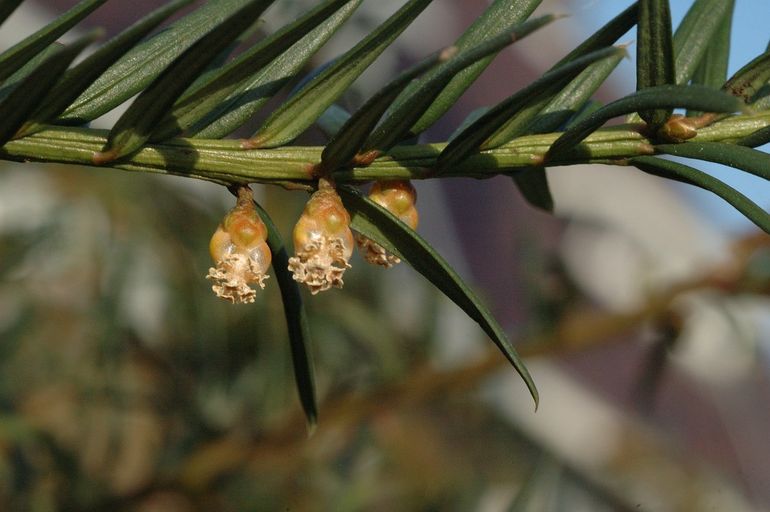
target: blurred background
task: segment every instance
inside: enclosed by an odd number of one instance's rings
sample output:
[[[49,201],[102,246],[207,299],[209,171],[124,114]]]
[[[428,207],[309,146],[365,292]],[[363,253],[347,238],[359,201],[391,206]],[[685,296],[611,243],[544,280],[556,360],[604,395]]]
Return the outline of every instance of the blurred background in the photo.
[[[0,167],[0,510],[272,511],[444,510],[455,511],[750,511],[770,509],[770,382],[768,378],[770,240],[715,199],[623,167],[579,166],[549,170],[558,215],[550,216],[526,205],[509,178],[418,182],[421,232],[485,299],[525,357],[541,393],[541,407],[536,413],[522,383],[475,324],[405,264],[384,272],[355,257],[344,288],[306,299],[311,317],[321,422],[309,437],[296,395],[280,297],[273,278],[253,306],[234,306],[216,299],[204,277],[210,264],[207,241],[234,199],[219,186],[177,178],[134,175],[115,170],[1,162]],[[473,109],[496,102],[535,78],[585,37],[632,2],[623,0],[544,0],[540,11],[572,14],[502,53],[453,110],[427,134],[430,140],[444,140]],[[451,42],[487,6],[486,0],[436,0],[358,82],[342,106],[353,110],[399,68]],[[764,50],[770,5],[759,0],[737,0],[731,72]],[[391,0],[367,2],[315,60],[317,66],[350,47],[403,3]],[[6,48],[76,2],[28,0],[0,30],[0,46]],[[287,237],[307,198],[301,193],[255,187],[259,199]],[[119,31],[161,0],[106,3],[83,24]],[[621,66],[598,96],[605,102],[634,90],[632,60]],[[314,1],[281,0],[268,12],[263,29],[272,32]],[[766,207],[768,185],[746,180],[731,182]],[[671,0],[675,25],[692,2]],[[321,145],[324,135],[317,129],[298,142]],[[109,127],[119,114],[114,112],[96,124]],[[730,180],[729,170],[700,166]]]

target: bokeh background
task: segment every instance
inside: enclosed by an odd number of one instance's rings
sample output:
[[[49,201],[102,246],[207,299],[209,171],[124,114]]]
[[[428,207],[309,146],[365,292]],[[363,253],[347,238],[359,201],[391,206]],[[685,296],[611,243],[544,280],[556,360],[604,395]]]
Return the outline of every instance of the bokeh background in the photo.
[[[279,293],[273,281],[253,306],[234,306],[215,299],[206,280],[208,238],[234,200],[218,186],[177,178],[134,175],[110,169],[0,163],[0,510],[270,511],[275,510],[624,511],[770,510],[770,383],[768,379],[770,239],[713,199],[623,167],[581,166],[548,170],[558,210],[554,217],[531,208],[520,198],[510,178],[417,182],[422,233],[480,293],[518,345],[541,391],[541,408],[535,413],[524,386],[476,326],[406,265],[383,272],[355,258],[343,289],[308,298],[320,402],[320,424],[309,436],[296,397]],[[572,14],[502,53],[453,110],[427,134],[430,140],[444,140],[473,109],[500,100],[538,75],[587,35],[631,3],[624,0],[544,0],[540,11]],[[450,43],[487,6],[486,0],[436,0],[357,83],[341,105],[352,110],[404,65]],[[761,0],[737,0],[731,71],[765,49],[770,6]],[[400,6],[399,0],[368,1],[314,61],[317,66],[348,48]],[[0,30],[0,46],[6,48],[76,2],[28,0]],[[306,200],[304,193],[256,187],[257,196],[287,237]],[[118,31],[161,0],[106,3],[82,24]],[[605,101],[633,91],[633,60],[626,62],[598,94]],[[265,18],[264,31],[275,30],[313,1],[279,0]],[[769,190],[764,182],[731,181],[765,207]],[[692,2],[671,0],[676,23]],[[300,143],[324,143],[321,130],[312,130]],[[730,171],[711,166],[706,169],[732,181]],[[116,112],[96,123],[110,127]]]

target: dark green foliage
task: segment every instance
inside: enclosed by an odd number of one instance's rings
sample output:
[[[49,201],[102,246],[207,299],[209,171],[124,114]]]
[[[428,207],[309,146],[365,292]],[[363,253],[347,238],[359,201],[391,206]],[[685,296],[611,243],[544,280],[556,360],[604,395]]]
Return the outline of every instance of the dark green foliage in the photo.
[[[164,71],[167,66],[203,36],[220,24],[230,15],[245,4],[247,0],[219,0],[215,2],[210,2],[177,21],[167,28],[135,46],[114,63],[91,84],[89,88],[72,103],[62,116],[68,123],[83,123],[94,119],[106,113],[143,90]]]
[[[742,99],[745,103],[751,103],[756,100],[755,96],[759,91],[770,79],[770,51],[766,51],[745,65],[740,69],[723,85],[722,89],[731,94]]]
[[[321,164],[324,169],[331,170],[350,164],[353,158],[362,148],[366,140],[384,113],[388,109],[395,99],[411,81],[439,63],[448,59],[447,51],[444,50],[427,57],[402,73],[373,96],[351,116],[339,128],[324,149],[321,156]]]
[[[272,254],[272,267],[279,285],[286,319],[296,384],[301,403],[310,429],[314,427],[318,419],[312,355],[312,340],[307,312],[304,307],[298,284],[293,279],[288,269],[288,262],[289,256],[285,245],[277,228],[267,212],[260,205],[255,203],[257,211],[265,224],[268,232],[267,242]]]
[[[17,131],[25,122],[40,102],[54,87],[60,77],[70,64],[85,47],[91,44],[101,35],[101,31],[95,31],[68,46],[64,47],[55,47],[28,75],[21,79],[0,103],[0,119],[4,120],[0,126],[0,145],[11,139]]]
[[[360,4],[362,0],[327,0],[294,22],[260,41],[238,57],[222,66],[208,78],[199,82],[182,96],[152,135],[152,140],[163,140],[183,132],[189,136],[204,136],[210,138],[218,138],[228,134],[252,117],[263,104],[282,88],[344,23]]]
[[[189,48],[166,68],[139,96],[118,120],[110,131],[108,142],[101,155],[94,158],[102,163],[123,157],[136,151],[149,140],[151,132],[185,90],[204,72],[212,61],[257,20],[262,13],[274,0],[252,0],[236,11]]]
[[[644,172],[698,187],[713,193],[725,200],[764,231],[770,234],[770,215],[755,203],[736,190],[717,179],[703,172],[683,164],[655,157],[642,156],[630,159],[630,163]]]
[[[470,288],[427,242],[380,207],[348,187],[355,181],[442,177],[442,173],[475,177],[504,173],[512,177],[527,201],[549,212],[554,207],[543,166],[549,163],[630,163],[649,173],[698,186],[721,196],[763,229],[768,230],[767,213],[732,188],[692,168],[648,155],[659,153],[720,163],[768,179],[768,155],[737,144],[756,146],[770,140],[766,118],[745,108],[767,109],[770,54],[759,55],[725,83],[733,1],[695,0],[673,37],[668,0],[641,0],[627,8],[530,84],[468,121],[448,143],[420,144],[414,139],[441,118],[505,46],[549,24],[556,16],[529,19],[540,0],[495,0],[446,52],[433,53],[386,84],[350,116],[338,106],[353,84],[428,6],[432,0],[408,0],[352,48],[301,79],[307,63],[356,11],[362,0],[326,0],[288,24],[253,42],[249,32],[272,0],[210,0],[152,36],[151,31],[190,0],[173,0],[112,39],[85,60],[68,70],[73,59],[93,38],[93,33],[66,47],[55,41],[105,1],[83,1],[51,23],[0,55],[0,158],[88,164],[99,163],[126,170],[184,175],[224,185],[263,182],[308,190],[316,186],[318,178],[335,176],[355,228],[400,256],[475,320],[520,374],[537,403],[535,384],[500,326]],[[308,322],[297,287],[286,268],[288,255],[275,225],[263,210],[288,326],[290,350],[299,397],[310,425],[316,421],[317,411]],[[638,29],[636,92],[601,108],[592,97],[626,53],[624,48],[610,46],[635,25]],[[245,124],[290,81],[301,85],[270,114],[255,135],[243,141],[219,140]],[[672,144],[661,135],[676,107],[704,116],[690,119],[694,141]],[[331,141],[324,148],[289,145],[316,122],[334,118]],[[110,131],[102,153],[95,155],[107,132],[80,126],[106,113],[137,95]],[[611,118],[636,112],[649,124],[599,130]],[[0,22],[8,17],[20,1],[0,2]],[[746,116],[754,116],[755,125],[739,125]],[[233,47],[243,44],[240,54],[229,60]],[[614,159],[594,157],[589,147]]]
[[[727,10],[721,18],[717,27],[707,40],[705,49],[692,75],[692,83],[704,85],[715,88],[721,88],[727,79],[729,54],[731,49],[730,38],[732,30],[732,22],[735,0],[730,0],[723,2],[717,2],[717,9],[726,6]],[[688,116],[698,116],[704,113],[697,111],[688,111]],[[677,52],[677,56],[686,54],[687,49],[683,48]],[[677,43],[677,39],[675,34],[675,46]],[[710,21],[714,16],[709,16]]]
[[[612,118],[650,108],[678,108],[697,109],[710,112],[734,112],[742,109],[745,105],[736,98],[707,87],[706,86],[661,86],[644,89],[604,106],[571,127],[553,143],[549,151],[550,157],[555,157],[571,148]]]
[[[410,133],[414,135],[420,134],[418,122],[444,92],[448,83],[471,66],[498,52],[503,48],[525,37],[556,19],[552,14],[521,23],[502,31],[497,35],[474,47],[465,49],[438,67],[426,77],[417,81],[406,91],[397,98],[396,102],[378,127],[373,131],[361,151],[385,151],[398,143]]]
[[[469,156],[483,149],[486,141],[490,137],[506,124],[511,117],[527,109],[531,104],[543,101],[544,97],[550,100],[551,86],[558,84],[566,85],[590,65],[600,60],[624,53],[624,49],[616,48],[607,48],[587,54],[553,69],[531,84],[490,109],[467,127],[460,134],[456,135],[442,152],[437,163],[439,170],[447,169],[461,162]]]
[[[673,49],[675,60],[675,84],[686,84],[697,73],[707,73],[702,78],[710,81],[692,80],[696,83],[711,85],[715,79],[709,75],[717,76],[722,72],[722,78],[717,87],[724,82],[730,46],[729,39],[734,0],[695,0],[673,37]]]
[[[68,70],[43,102],[30,117],[23,131],[24,136],[43,129],[45,123],[50,123],[60,114],[99,76],[112,64],[141,40],[169,16],[186,5],[190,4],[192,0],[175,0],[157,9],[139,21],[105,44],[81,63]]]
[[[756,131],[749,135],[741,139],[739,139],[736,143],[743,146],[754,147],[760,146],[770,142],[770,127],[766,127]]]
[[[307,128],[340,96],[344,93],[353,82],[409,25],[433,0],[409,0],[403,7],[353,48],[341,56],[286,101],[247,142],[248,146],[255,148],[268,148],[284,145],[290,142]]]
[[[51,23],[0,54],[0,84],[4,81],[36,55],[45,49],[57,39],[107,0],[83,0]],[[9,6],[12,11],[13,6]]]
[[[514,174],[513,179],[521,194],[531,205],[548,212],[552,212],[554,208],[554,202],[544,169],[536,167],[522,170],[520,173]]]
[[[23,1],[24,0],[2,0],[0,3],[0,23],[4,22]]]
[[[640,0],[639,7],[637,57],[637,92],[649,87],[668,85],[676,83],[676,76],[669,0]],[[671,109],[659,109],[652,110],[640,110],[639,114],[645,122],[656,127],[661,125],[667,121],[671,115]]]
[[[668,145],[659,145],[655,147],[660,152],[674,156],[697,159],[726,165],[746,172],[770,181],[770,155],[752,148],[739,145],[711,142],[703,142],[693,141],[682,144]]]
[[[454,45],[461,50],[465,50],[482,43],[506,28],[525,21],[543,0],[495,0],[468,28],[457,40]],[[451,79],[429,108],[413,127],[413,133],[420,133],[438,120],[459,98],[466,89],[473,83],[492,60],[494,56],[486,56]],[[394,102],[394,109],[398,109],[402,101],[406,101],[420,85],[419,81],[405,91],[403,95]],[[429,81],[432,77],[429,73],[424,79]]]
[[[353,228],[405,260],[480,325],[483,330],[494,342],[524,380],[537,407],[539,400],[538,392],[531,376],[503,330],[485,306],[446,261],[424,240],[416,233],[382,207],[354,191],[344,188],[339,191],[345,206],[351,214]]]

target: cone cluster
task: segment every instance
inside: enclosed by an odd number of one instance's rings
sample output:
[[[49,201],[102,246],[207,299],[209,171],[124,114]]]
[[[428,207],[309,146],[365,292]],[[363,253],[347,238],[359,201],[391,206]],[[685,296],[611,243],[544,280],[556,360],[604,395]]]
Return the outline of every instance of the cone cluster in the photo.
[[[350,227],[350,216],[331,182],[321,178],[317,191],[310,197],[293,231],[295,255],[289,259],[288,269],[292,272],[295,281],[305,284],[313,294],[343,286],[343,277],[356,243],[366,261],[389,268],[401,260],[361,234],[354,235]],[[263,287],[272,258],[267,242],[267,229],[256,210],[251,189],[247,187],[239,187],[237,205],[227,214],[211,238],[210,252],[216,266],[209,269],[207,277],[213,281],[212,289],[217,296],[234,303],[250,303],[255,301],[256,292],[252,285]],[[370,199],[386,209],[413,229],[417,227],[418,215],[415,207],[416,195],[414,188],[408,181],[389,181],[375,184],[370,193]]]

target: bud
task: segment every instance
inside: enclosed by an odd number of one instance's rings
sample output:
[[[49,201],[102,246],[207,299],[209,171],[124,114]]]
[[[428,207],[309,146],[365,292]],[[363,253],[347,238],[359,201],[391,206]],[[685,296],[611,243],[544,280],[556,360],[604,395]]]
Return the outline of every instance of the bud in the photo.
[[[333,186],[323,178],[319,183],[319,190],[312,195],[294,229],[293,238],[296,255],[289,259],[289,268],[295,280],[308,286],[312,294],[327,290],[332,287],[342,288],[343,282],[342,277],[346,269],[351,267],[348,262],[352,254],[354,243],[353,236],[349,226],[350,218]]]
[[[249,284],[257,284],[260,288],[264,288],[264,280],[272,258],[270,250],[266,242],[267,230],[254,206],[252,193],[250,187],[239,187],[237,205],[226,215],[210,240],[209,249],[216,266],[209,269],[207,279],[214,281],[212,289],[217,296],[234,303],[250,303],[255,301],[256,291]]]
[[[415,206],[416,200],[416,191],[408,180],[375,182],[369,194],[370,199],[387,210],[411,228],[416,229],[418,222],[418,213]],[[398,257],[390,253],[384,248],[364,235],[356,233],[356,242],[365,260],[373,264],[389,268],[401,261]]]
[[[679,115],[673,115],[659,130],[658,135],[669,141],[676,142],[682,142],[691,139],[697,135],[697,120]]]

